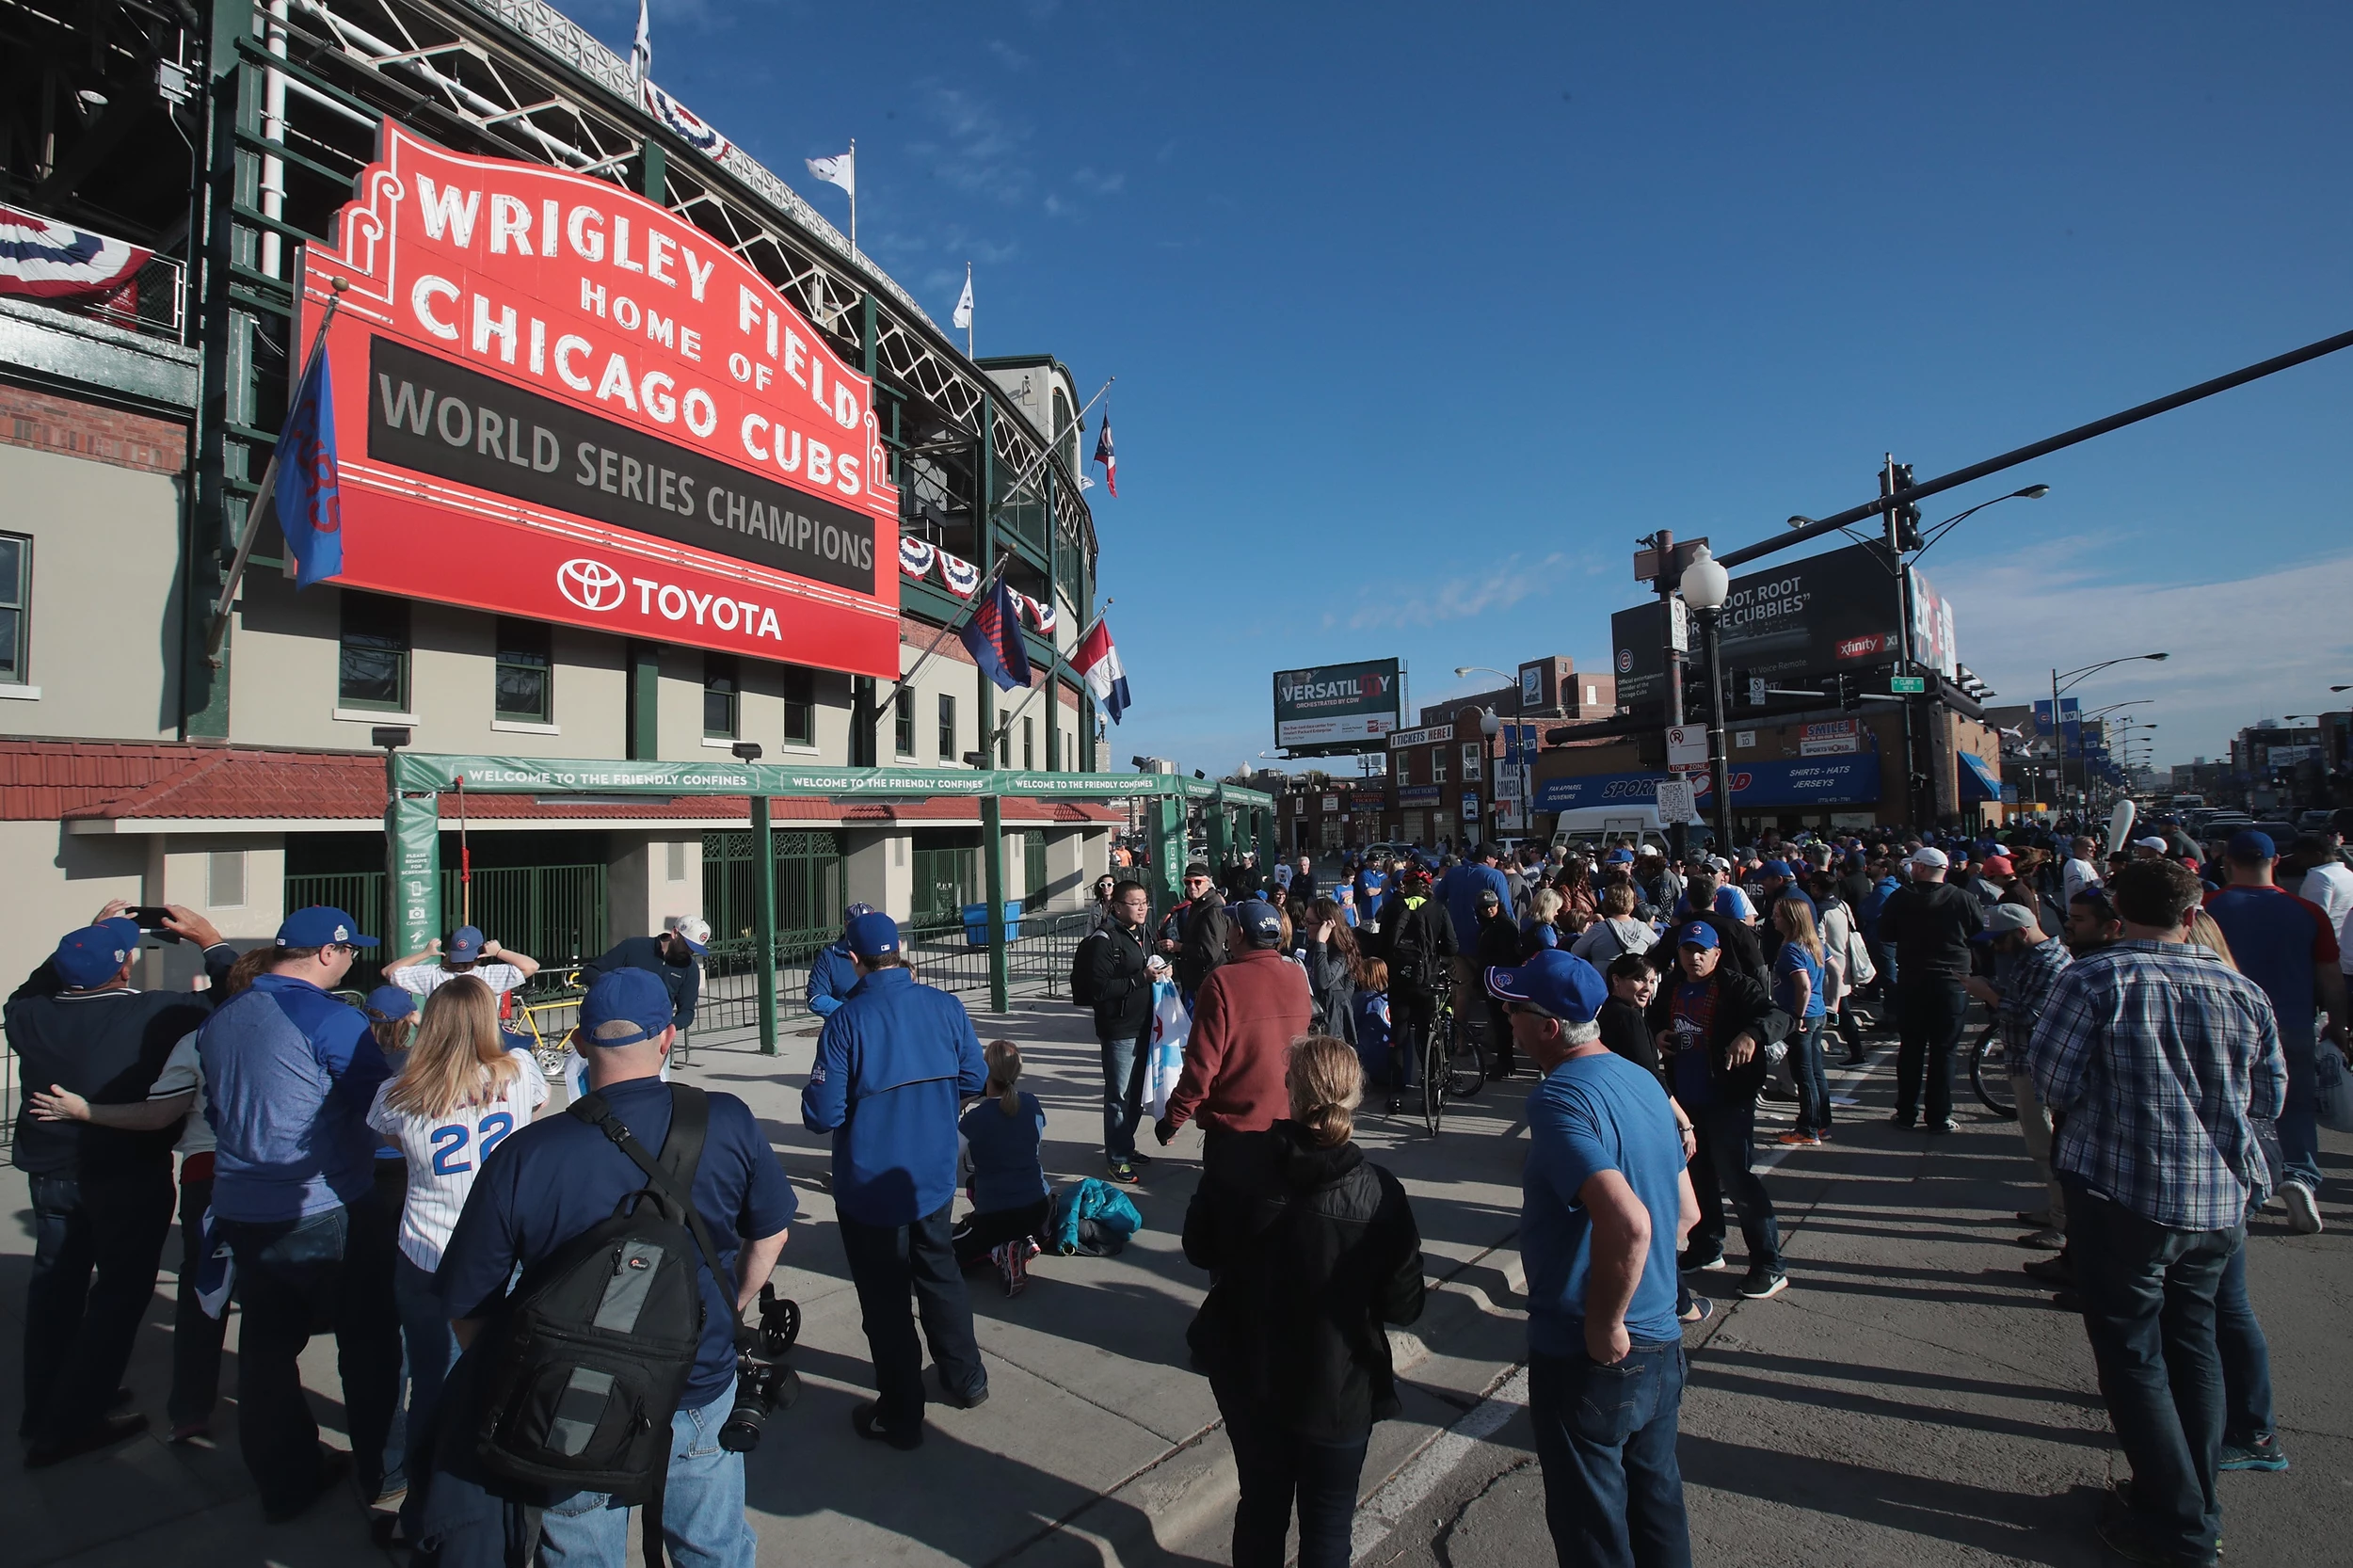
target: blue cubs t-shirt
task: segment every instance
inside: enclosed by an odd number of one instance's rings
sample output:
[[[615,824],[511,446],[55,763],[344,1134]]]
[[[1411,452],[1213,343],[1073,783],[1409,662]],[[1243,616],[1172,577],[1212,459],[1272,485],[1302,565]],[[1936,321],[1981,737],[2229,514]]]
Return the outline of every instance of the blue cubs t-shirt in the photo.
[[[1531,1142],[1525,1168],[1522,1254],[1528,1280],[1530,1350],[1546,1355],[1584,1355],[1584,1302],[1591,1263],[1593,1223],[1577,1195],[1587,1180],[1602,1171],[1618,1170],[1652,1217],[1650,1249],[1625,1319],[1631,1339],[1657,1343],[1678,1340],[1676,1250],[1683,1154],[1672,1111],[1654,1076],[1612,1052],[1575,1057],[1552,1070],[1527,1102]]]
[[[972,1166],[971,1196],[976,1211],[990,1212],[1017,1209],[1035,1204],[1048,1194],[1039,1152],[1047,1123],[1041,1104],[1032,1094],[1018,1093],[1019,1112],[1008,1116],[995,1094],[985,1095],[963,1112],[958,1126],[970,1152]]]
[[[1776,1007],[1797,1018],[1809,1019],[1826,1016],[1824,968],[1822,963],[1796,941],[1785,941],[1775,960],[1774,1000]],[[1806,974],[1809,982],[1808,997],[1801,1012],[1798,1008],[1795,977],[1801,973]]]
[[[516,1266],[527,1269],[613,1214],[622,1199],[648,1185],[644,1173],[595,1126],[560,1112],[519,1128],[502,1140],[483,1163],[445,1250],[438,1279],[444,1309],[452,1319],[488,1316],[504,1295]],[[710,1093],[708,1130],[690,1193],[728,1281],[714,1280],[708,1266],[696,1267],[706,1309],[702,1338],[680,1408],[701,1408],[724,1395],[735,1376],[734,1263],[743,1240],[768,1237],[786,1227],[798,1210],[790,1184],[746,1104],[731,1095]],[[616,1115],[658,1162],[671,1123],[670,1087],[654,1078],[612,1084],[602,1094]]]

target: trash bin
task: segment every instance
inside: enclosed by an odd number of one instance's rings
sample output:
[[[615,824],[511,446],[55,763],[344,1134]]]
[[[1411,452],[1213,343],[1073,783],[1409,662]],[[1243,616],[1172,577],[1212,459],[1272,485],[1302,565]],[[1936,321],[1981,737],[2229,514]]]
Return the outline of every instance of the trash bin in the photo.
[[[985,947],[988,941],[986,905],[984,902],[962,905],[962,917],[968,947]],[[1002,904],[1001,918],[1008,943],[1017,941],[1022,936],[1019,922],[1022,913],[1022,902],[1013,899]]]

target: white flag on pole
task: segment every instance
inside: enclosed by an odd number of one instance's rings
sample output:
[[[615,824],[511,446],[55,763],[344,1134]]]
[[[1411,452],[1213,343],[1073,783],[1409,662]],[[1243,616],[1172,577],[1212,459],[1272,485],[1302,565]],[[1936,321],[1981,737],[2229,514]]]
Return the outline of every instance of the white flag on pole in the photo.
[[[973,290],[970,270],[968,266],[968,274],[962,292],[952,317],[952,324],[958,328],[968,328],[971,326],[974,307]]]
[[[640,0],[639,12],[630,59],[631,75],[632,83],[643,83],[649,77],[652,54],[648,8],[648,0]]]
[[[855,147],[851,151],[840,155],[805,160],[811,174],[821,181],[836,184],[855,197],[856,190]]]

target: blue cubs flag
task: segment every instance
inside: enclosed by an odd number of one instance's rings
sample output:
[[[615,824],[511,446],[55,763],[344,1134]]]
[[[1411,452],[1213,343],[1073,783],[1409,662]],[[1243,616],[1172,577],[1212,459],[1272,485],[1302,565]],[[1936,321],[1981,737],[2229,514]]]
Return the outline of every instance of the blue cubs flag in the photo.
[[[1032,681],[1032,667],[1019,626],[1009,584],[1000,576],[993,592],[960,631],[960,637],[981,669],[1001,689],[1027,688]]]
[[[322,350],[312,354],[279,440],[273,503],[286,543],[297,565],[296,588],[336,576],[343,570],[336,440],[328,355]]]

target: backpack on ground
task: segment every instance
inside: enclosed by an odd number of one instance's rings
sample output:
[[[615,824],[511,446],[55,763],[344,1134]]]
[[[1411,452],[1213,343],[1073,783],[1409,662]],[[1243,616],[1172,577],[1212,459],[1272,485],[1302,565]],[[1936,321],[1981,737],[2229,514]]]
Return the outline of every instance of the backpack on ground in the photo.
[[[1054,1252],[1065,1256],[1113,1256],[1125,1249],[1128,1240],[1142,1226],[1142,1217],[1125,1193],[1096,1178],[1082,1178],[1055,1198],[1051,1233]]]
[[[1069,975],[1069,988],[1073,1005],[1092,1009],[1100,1000],[1094,978],[1091,952],[1094,943],[1108,936],[1108,932],[1098,930],[1089,934],[1078,943],[1074,949]]]
[[[527,1269],[495,1324],[496,1339],[483,1364],[476,1459],[489,1478],[542,1488],[550,1498],[584,1491],[609,1494],[616,1502],[645,1505],[645,1557],[656,1568],[663,1562],[661,1510],[676,1413],[694,1368],[706,1320],[698,1272],[706,1267],[730,1300],[734,1291],[690,1197],[710,1119],[707,1096],[693,1085],[672,1084],[672,1121],[657,1163],[597,1092],[572,1103],[565,1112],[599,1128],[647,1175],[647,1184],[622,1199],[613,1215]]]

